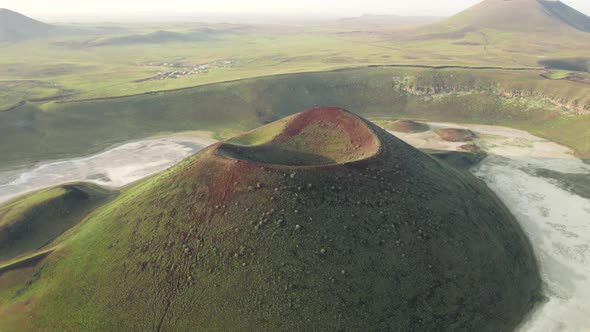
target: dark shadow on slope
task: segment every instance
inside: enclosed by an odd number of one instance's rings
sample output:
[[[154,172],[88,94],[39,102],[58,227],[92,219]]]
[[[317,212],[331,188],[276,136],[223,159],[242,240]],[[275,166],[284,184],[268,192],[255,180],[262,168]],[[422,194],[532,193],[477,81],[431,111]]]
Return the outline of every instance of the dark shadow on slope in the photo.
[[[582,31],[586,32],[590,32],[590,17],[580,12],[564,3],[560,1],[555,1],[539,0],[539,2],[548,12],[562,21],[575,28]]]
[[[230,144],[222,144],[218,150],[218,154],[227,158],[252,161],[258,163],[293,166],[318,165],[323,165],[336,164],[336,161],[325,156],[306,152],[286,149],[272,145],[263,145],[252,147],[237,146]]]
[[[486,158],[486,153],[478,153],[455,151],[448,151],[432,150],[426,149],[421,151],[423,151],[434,157],[447,163],[456,168],[464,170],[468,170],[477,165]]]
[[[97,207],[115,196],[116,194],[93,185],[85,184],[71,184],[43,190],[20,198],[0,207],[0,261],[5,261],[39,249],[46,245],[63,233],[80,222],[89,213]],[[56,193],[54,191],[62,189],[62,192]]]
[[[580,57],[573,57],[571,58],[551,58],[539,61],[539,64],[545,67],[553,69],[557,69],[571,71],[577,71],[586,72],[590,71],[590,58]]]

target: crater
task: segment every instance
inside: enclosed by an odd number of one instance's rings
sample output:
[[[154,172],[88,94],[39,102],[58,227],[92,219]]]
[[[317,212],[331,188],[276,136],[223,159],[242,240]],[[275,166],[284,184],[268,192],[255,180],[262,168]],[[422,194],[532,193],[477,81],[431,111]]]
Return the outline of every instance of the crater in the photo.
[[[370,158],[378,154],[381,145],[378,137],[365,121],[353,114],[341,108],[335,107],[321,107],[308,110],[285,119],[260,128],[220,144],[217,149],[217,154],[223,157],[265,164],[292,166],[303,166],[345,164]]]

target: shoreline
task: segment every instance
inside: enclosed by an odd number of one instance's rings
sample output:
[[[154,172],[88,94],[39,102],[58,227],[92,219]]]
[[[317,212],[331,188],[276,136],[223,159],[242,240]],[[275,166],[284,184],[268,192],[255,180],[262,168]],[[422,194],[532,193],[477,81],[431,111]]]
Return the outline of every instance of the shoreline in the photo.
[[[72,182],[90,182],[108,188],[117,189],[164,170],[191,155],[216,142],[212,137],[211,132],[193,131],[168,135],[163,134],[143,139],[130,141],[114,145],[109,148],[97,153],[79,157],[41,162],[33,166],[0,172],[0,205],[32,192],[50,187]]]
[[[542,293],[544,300],[537,303],[523,319],[517,331],[528,332],[569,330],[576,331],[590,329],[590,322],[586,319],[590,313],[590,281],[586,276],[590,275],[590,226],[590,200],[587,195],[585,184],[571,179],[590,178],[590,165],[576,157],[572,149],[521,130],[504,127],[468,124],[424,122],[434,129],[444,127],[449,128],[468,129],[476,133],[479,137],[469,142],[475,144],[488,155],[482,162],[471,169],[471,173],[483,181],[502,201],[516,219],[532,245],[543,284]],[[445,142],[430,131],[422,133],[392,133],[413,146],[441,148],[456,150],[458,145],[467,143]],[[576,183],[578,192],[568,187]]]

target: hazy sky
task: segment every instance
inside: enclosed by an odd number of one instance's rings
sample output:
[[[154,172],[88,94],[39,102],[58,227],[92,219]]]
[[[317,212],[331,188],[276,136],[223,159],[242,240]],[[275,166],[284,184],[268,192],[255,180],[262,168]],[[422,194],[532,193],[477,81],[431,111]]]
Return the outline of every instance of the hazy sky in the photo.
[[[482,0],[291,0],[287,1],[281,0],[153,0],[0,0],[0,8],[8,8],[38,18],[58,18],[69,17],[74,18],[79,14],[92,15],[151,12],[174,13],[183,12],[188,14],[231,13],[259,14],[272,13],[319,14],[333,16],[346,16],[368,14],[431,15],[448,16],[477,3]],[[564,2],[590,15],[590,0],[564,0]]]

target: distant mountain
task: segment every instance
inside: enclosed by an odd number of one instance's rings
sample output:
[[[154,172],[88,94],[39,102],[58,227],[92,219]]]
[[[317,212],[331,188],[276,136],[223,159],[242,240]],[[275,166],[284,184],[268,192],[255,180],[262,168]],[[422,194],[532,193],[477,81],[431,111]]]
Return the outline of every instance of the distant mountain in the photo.
[[[540,0],[540,2],[553,16],[560,18],[564,22],[581,31],[590,32],[590,17],[559,1],[554,1]]]
[[[427,16],[410,16],[382,15],[367,14],[360,16],[343,18],[330,21],[324,21],[317,23],[315,27],[329,33],[333,33],[341,36],[346,35],[373,39],[390,39],[393,31],[412,30],[428,27],[443,20],[443,17]]]
[[[228,34],[239,33],[239,30],[231,28],[225,29],[197,29],[186,32],[179,32],[160,30],[145,34],[130,34],[111,37],[102,37],[79,41],[62,41],[54,43],[54,45],[72,47],[91,47],[116,46],[142,44],[162,44],[176,42],[191,42],[212,40],[219,36]]]
[[[108,38],[100,40],[96,40],[88,44],[88,46],[96,46],[119,45],[142,44],[159,44],[176,41],[190,41],[192,37],[186,34],[168,31],[161,30],[146,34],[139,34]]]
[[[0,42],[16,42],[28,39],[46,36],[55,28],[53,26],[33,19],[13,11],[6,9],[0,9]]]
[[[493,29],[503,31],[532,32],[547,31],[554,32],[566,32],[574,29],[590,33],[590,17],[578,11],[559,1],[539,0],[486,0],[462,12],[443,21],[440,25],[457,31],[464,30]]]
[[[359,27],[365,30],[384,30],[401,28],[414,27],[422,25],[432,24],[441,21],[443,17],[427,16],[408,16],[386,15],[363,15],[356,17],[344,18],[337,21],[335,24],[342,27]]]

